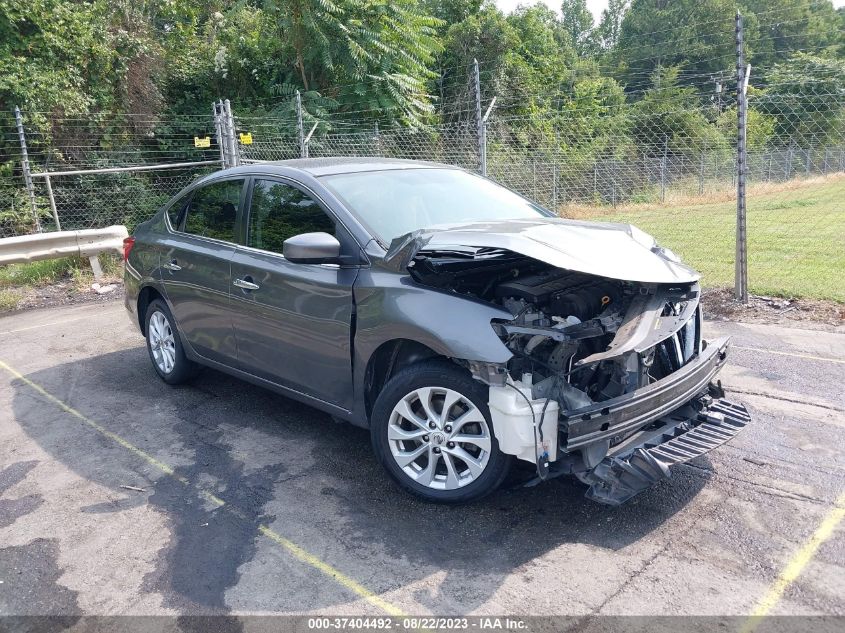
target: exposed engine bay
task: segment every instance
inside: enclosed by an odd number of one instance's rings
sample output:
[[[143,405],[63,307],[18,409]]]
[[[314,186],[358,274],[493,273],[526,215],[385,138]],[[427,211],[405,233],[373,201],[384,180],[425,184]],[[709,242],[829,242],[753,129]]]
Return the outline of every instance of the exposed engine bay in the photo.
[[[491,326],[513,355],[505,367],[469,365],[476,378],[490,385],[490,411],[502,451],[536,463],[539,480],[554,472],[574,474],[592,486],[590,496],[606,503],[620,503],[667,473],[669,457],[657,458],[644,443],[656,436],[666,443],[711,421],[735,420],[741,429],[748,415],[722,400],[721,386],[708,385],[726,357],[727,340],[713,342],[717,347],[704,353],[707,343],[702,341],[698,283],[652,284],[612,279],[561,269],[504,249],[457,249],[418,252],[407,268],[417,282],[502,306],[513,318],[493,320]]]
[[[695,320],[699,293],[698,284],[676,287],[666,287],[615,280],[557,269],[525,257],[503,251],[481,251],[468,258],[457,252],[434,259],[424,253],[418,254],[411,272],[422,283],[443,287],[501,305],[513,314],[513,320],[493,322],[493,327],[515,356],[507,368],[511,379],[522,380],[527,373],[531,378],[534,397],[555,399],[562,410],[575,410],[628,393],[666,376],[678,369],[698,350],[699,340]],[[617,335],[647,310],[654,312],[659,305],[658,321],[665,319],[665,326],[640,338],[638,345],[621,347]],[[666,337],[643,349],[642,344],[656,338],[654,333],[665,333]],[[691,320],[690,327],[681,327]]]

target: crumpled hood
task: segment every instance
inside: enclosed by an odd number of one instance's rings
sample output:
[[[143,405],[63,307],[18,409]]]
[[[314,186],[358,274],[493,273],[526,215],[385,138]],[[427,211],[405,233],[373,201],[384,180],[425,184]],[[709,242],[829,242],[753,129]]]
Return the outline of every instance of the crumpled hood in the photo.
[[[462,250],[482,248],[505,249],[559,268],[614,279],[645,283],[690,283],[698,280],[700,276],[696,271],[682,264],[671,261],[654,250],[656,245],[652,238],[632,225],[613,223],[586,222],[553,218],[540,218],[445,225],[415,231],[394,239],[384,259],[385,264],[403,270],[419,251]]]

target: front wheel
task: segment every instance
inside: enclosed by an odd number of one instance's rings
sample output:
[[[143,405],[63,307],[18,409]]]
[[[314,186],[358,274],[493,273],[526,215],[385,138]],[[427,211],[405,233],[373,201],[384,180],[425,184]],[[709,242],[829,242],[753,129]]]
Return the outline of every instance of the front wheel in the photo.
[[[476,381],[464,370],[447,361],[427,361],[403,370],[388,382],[375,403],[371,423],[372,442],[377,456],[392,478],[406,490],[426,500],[447,503],[460,503],[475,500],[495,490],[507,475],[511,459],[499,450],[487,406],[487,387]]]

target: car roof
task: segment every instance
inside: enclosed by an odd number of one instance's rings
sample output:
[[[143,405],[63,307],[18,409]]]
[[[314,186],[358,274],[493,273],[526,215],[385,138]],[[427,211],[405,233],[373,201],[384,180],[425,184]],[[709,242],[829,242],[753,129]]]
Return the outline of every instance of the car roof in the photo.
[[[255,163],[227,170],[224,173],[236,173],[247,170],[251,173],[284,173],[288,170],[282,168],[293,169],[305,172],[315,177],[338,174],[389,170],[446,168],[455,169],[456,167],[435,162],[411,160],[368,157],[329,157],[325,158],[298,159]]]

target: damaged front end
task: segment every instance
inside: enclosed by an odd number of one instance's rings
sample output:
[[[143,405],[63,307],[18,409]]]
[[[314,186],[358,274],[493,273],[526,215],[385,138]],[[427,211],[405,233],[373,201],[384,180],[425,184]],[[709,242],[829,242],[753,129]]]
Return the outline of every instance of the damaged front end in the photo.
[[[475,377],[489,385],[491,418],[501,451],[537,464],[537,481],[563,474],[572,474],[589,485],[588,498],[616,506],[669,474],[669,466],[695,458],[731,439],[750,419],[744,407],[727,401],[715,377],[727,358],[728,338],[707,342],[701,336],[700,288],[696,277],[655,281],[629,281],[558,268],[542,261],[507,249],[455,247],[417,250],[407,267],[417,282],[500,305],[510,312],[513,318],[496,320],[490,325],[514,356],[505,366],[468,362]],[[650,254],[655,257],[671,257],[655,246]]]

